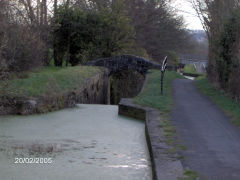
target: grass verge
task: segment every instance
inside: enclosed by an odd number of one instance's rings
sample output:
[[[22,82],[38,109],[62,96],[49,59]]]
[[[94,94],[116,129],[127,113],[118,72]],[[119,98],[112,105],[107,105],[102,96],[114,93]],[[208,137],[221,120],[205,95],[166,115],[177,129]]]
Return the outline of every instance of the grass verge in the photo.
[[[47,94],[60,94],[65,92],[71,90],[78,88],[83,83],[85,79],[94,75],[101,71],[100,68],[84,66],[76,66],[74,67],[46,67],[40,70],[34,71],[29,73],[23,77],[19,78],[14,78],[10,80],[0,82],[0,96],[28,97],[35,96],[43,96]]]
[[[182,78],[184,77],[175,72],[171,71],[166,71],[164,82],[163,92],[162,96],[160,91],[161,87],[161,72],[158,70],[152,70],[147,76],[147,81],[144,87],[144,89],[136,98],[135,97],[133,102],[137,104],[154,108],[159,110],[161,115],[162,121],[160,125],[159,123],[159,127],[163,129],[163,135],[164,135],[166,139],[166,143],[170,145],[177,145],[175,144],[176,134],[176,128],[172,125],[171,124],[169,120],[170,118],[170,113],[172,110],[173,104],[174,102],[172,94],[172,88],[171,84],[174,79],[178,78]],[[168,150],[173,153],[177,151],[178,145],[173,147],[175,148]]]
[[[232,120],[232,121],[235,125],[240,126],[240,105],[234,100],[228,97],[222,92],[214,87],[207,79],[204,75],[203,77],[196,78],[196,84],[202,93],[210,97],[212,101],[216,103]]]
[[[160,92],[161,86],[161,72],[158,70],[151,70],[149,74],[147,76],[147,83],[145,84],[143,92],[141,92],[138,96],[134,98],[134,103],[150,107],[157,109],[161,112],[161,114],[167,115],[171,112],[173,103],[172,90],[171,84],[174,79],[178,78],[182,78],[183,77],[179,74],[173,71],[166,71],[165,74],[163,91],[163,95],[161,95],[161,90]]]

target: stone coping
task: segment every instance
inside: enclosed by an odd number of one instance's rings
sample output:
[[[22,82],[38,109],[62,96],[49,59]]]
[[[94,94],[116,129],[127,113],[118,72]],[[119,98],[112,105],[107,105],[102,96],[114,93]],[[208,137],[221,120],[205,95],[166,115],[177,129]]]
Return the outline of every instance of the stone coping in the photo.
[[[177,180],[181,177],[183,177],[183,167],[181,161],[176,158],[176,155],[169,153],[170,146],[165,143],[163,135],[162,130],[159,126],[161,121],[160,114],[157,110],[152,108],[140,106],[141,105],[134,104],[132,99],[122,98],[119,104],[119,114],[122,115],[143,120],[145,120],[145,133],[151,160],[152,164],[153,180]]]

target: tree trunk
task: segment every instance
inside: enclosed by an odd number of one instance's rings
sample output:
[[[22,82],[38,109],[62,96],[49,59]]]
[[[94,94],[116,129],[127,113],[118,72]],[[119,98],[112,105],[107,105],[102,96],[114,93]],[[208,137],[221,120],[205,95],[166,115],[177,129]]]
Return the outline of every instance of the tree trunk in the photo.
[[[44,16],[44,12],[43,8],[44,10],[43,5],[43,0],[40,5],[40,26],[44,25],[43,24]]]
[[[40,0],[37,0],[37,24],[39,27],[40,21],[39,23],[40,18],[39,20],[40,16]]]
[[[43,24],[46,25],[47,25],[47,0],[42,0],[43,5],[42,9],[43,7],[42,11],[43,9]]]
[[[68,32],[67,47],[67,54],[66,61],[66,65],[67,67],[70,59],[70,39],[71,31],[71,27],[72,26],[68,25]],[[66,3],[66,4],[69,9],[69,6],[70,0],[67,0]],[[71,23],[70,21],[69,23]]]
[[[67,0],[66,3],[67,6],[69,6],[70,2],[70,0]]]
[[[56,66],[62,66],[62,63],[61,56],[58,55],[57,44],[56,44],[57,42],[55,34],[53,36],[53,48],[54,64]],[[54,17],[56,16],[57,10],[58,0],[54,0]],[[54,27],[55,23],[55,21],[53,25]]]
[[[31,0],[27,0],[27,4],[29,12],[29,17],[32,25],[34,23],[35,19],[35,17],[32,5],[32,1]]]
[[[58,0],[54,0],[54,17],[56,14],[58,2]]]

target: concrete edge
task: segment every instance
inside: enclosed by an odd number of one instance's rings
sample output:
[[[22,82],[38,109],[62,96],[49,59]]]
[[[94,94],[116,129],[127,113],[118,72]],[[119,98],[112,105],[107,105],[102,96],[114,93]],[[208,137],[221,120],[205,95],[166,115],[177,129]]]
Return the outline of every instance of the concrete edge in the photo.
[[[181,177],[183,177],[184,170],[181,161],[176,158],[176,155],[169,154],[169,150],[171,147],[166,144],[162,133],[162,129],[159,127],[161,120],[159,111],[155,109],[134,104],[132,99],[122,98],[119,104],[119,115],[127,116],[138,119],[145,120],[145,134],[148,147],[152,165],[152,172],[154,180],[177,180]]]

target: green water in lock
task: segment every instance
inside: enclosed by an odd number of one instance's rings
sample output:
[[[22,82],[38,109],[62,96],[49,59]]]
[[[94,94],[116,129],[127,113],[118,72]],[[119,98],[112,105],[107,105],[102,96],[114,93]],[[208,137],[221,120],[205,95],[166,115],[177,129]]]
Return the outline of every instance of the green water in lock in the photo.
[[[143,121],[136,120],[116,115],[119,107],[107,105],[85,105],[79,104],[76,108],[68,109],[46,114],[26,116],[8,116],[0,117],[0,180],[99,180],[152,180],[151,164],[145,138],[145,126]],[[50,158],[52,163],[36,163],[37,158]]]

